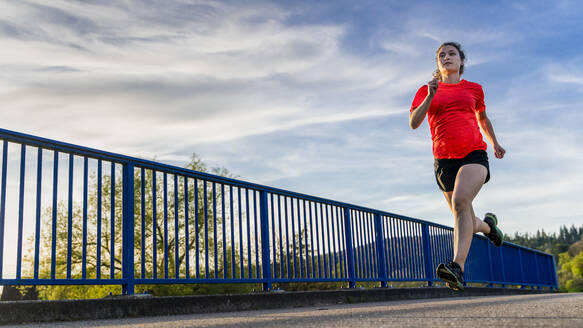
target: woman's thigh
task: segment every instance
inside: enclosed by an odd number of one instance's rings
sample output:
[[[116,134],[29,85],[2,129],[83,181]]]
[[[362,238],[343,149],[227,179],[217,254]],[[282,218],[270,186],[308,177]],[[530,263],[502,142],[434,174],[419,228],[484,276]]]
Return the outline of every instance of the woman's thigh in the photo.
[[[453,203],[460,202],[458,201],[471,202],[475,198],[485,181],[489,170],[484,166],[480,164],[466,164],[460,168],[457,174],[454,188],[452,198]]]

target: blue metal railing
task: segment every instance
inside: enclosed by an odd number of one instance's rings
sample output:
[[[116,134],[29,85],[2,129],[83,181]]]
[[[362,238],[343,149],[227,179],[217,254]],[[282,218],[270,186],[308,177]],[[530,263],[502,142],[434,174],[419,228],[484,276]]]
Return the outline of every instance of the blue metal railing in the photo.
[[[53,285],[118,284],[123,286],[123,292],[133,294],[135,284],[212,283],[262,283],[265,290],[271,290],[273,282],[346,282],[353,288],[357,282],[380,282],[382,287],[394,281],[422,281],[431,285],[438,280],[433,273],[437,264],[452,258],[453,228],[404,216],[242,181],[0,129],[2,147],[0,197],[0,285]],[[559,288],[553,255],[509,243],[495,249],[485,237],[475,235],[468,257],[465,276],[467,282],[506,286]]]

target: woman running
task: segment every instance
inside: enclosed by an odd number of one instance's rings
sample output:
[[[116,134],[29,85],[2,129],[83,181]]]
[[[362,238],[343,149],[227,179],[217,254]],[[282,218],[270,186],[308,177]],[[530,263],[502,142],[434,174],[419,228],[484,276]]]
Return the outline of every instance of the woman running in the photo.
[[[447,283],[447,287],[457,290],[463,289],[463,280],[464,264],[469,251],[472,239],[474,233],[481,232],[496,246],[501,246],[504,237],[497,226],[497,218],[493,213],[486,213],[483,221],[476,217],[471,203],[484,184],[490,180],[489,164],[486,150],[487,146],[483,139],[481,129],[492,146],[496,157],[500,159],[504,157],[505,151],[497,141],[492,124],[486,115],[483,91],[481,85],[460,78],[464,71],[465,55],[459,43],[447,42],[439,47],[436,52],[437,69],[434,73],[434,79],[417,91],[410,110],[410,125],[412,129],[419,128],[427,115],[432,137],[435,175],[438,186],[443,192],[454,217],[454,259],[446,263],[441,263],[437,268],[437,276]]]

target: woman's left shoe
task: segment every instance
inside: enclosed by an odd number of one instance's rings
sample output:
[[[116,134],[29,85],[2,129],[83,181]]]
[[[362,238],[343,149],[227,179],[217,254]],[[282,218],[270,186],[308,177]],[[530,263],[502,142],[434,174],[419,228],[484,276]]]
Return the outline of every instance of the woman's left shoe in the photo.
[[[503,235],[501,231],[497,226],[498,221],[496,216],[492,213],[486,213],[485,217],[483,221],[489,225],[490,229],[490,233],[486,234],[485,232],[484,235],[497,247],[498,247],[502,244],[503,240]]]

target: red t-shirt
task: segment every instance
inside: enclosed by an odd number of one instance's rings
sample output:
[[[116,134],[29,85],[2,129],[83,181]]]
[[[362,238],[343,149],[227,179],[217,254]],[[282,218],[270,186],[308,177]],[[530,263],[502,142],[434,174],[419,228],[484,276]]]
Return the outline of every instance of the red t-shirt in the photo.
[[[462,158],[471,152],[477,150],[486,150],[487,146],[480,131],[476,114],[485,110],[484,97],[481,85],[461,79],[459,83],[452,84],[439,82],[439,86],[428,110],[427,115],[432,137],[434,157],[439,159],[450,158]],[[427,85],[423,85],[417,92],[411,106],[411,112],[423,102],[428,93]]]

